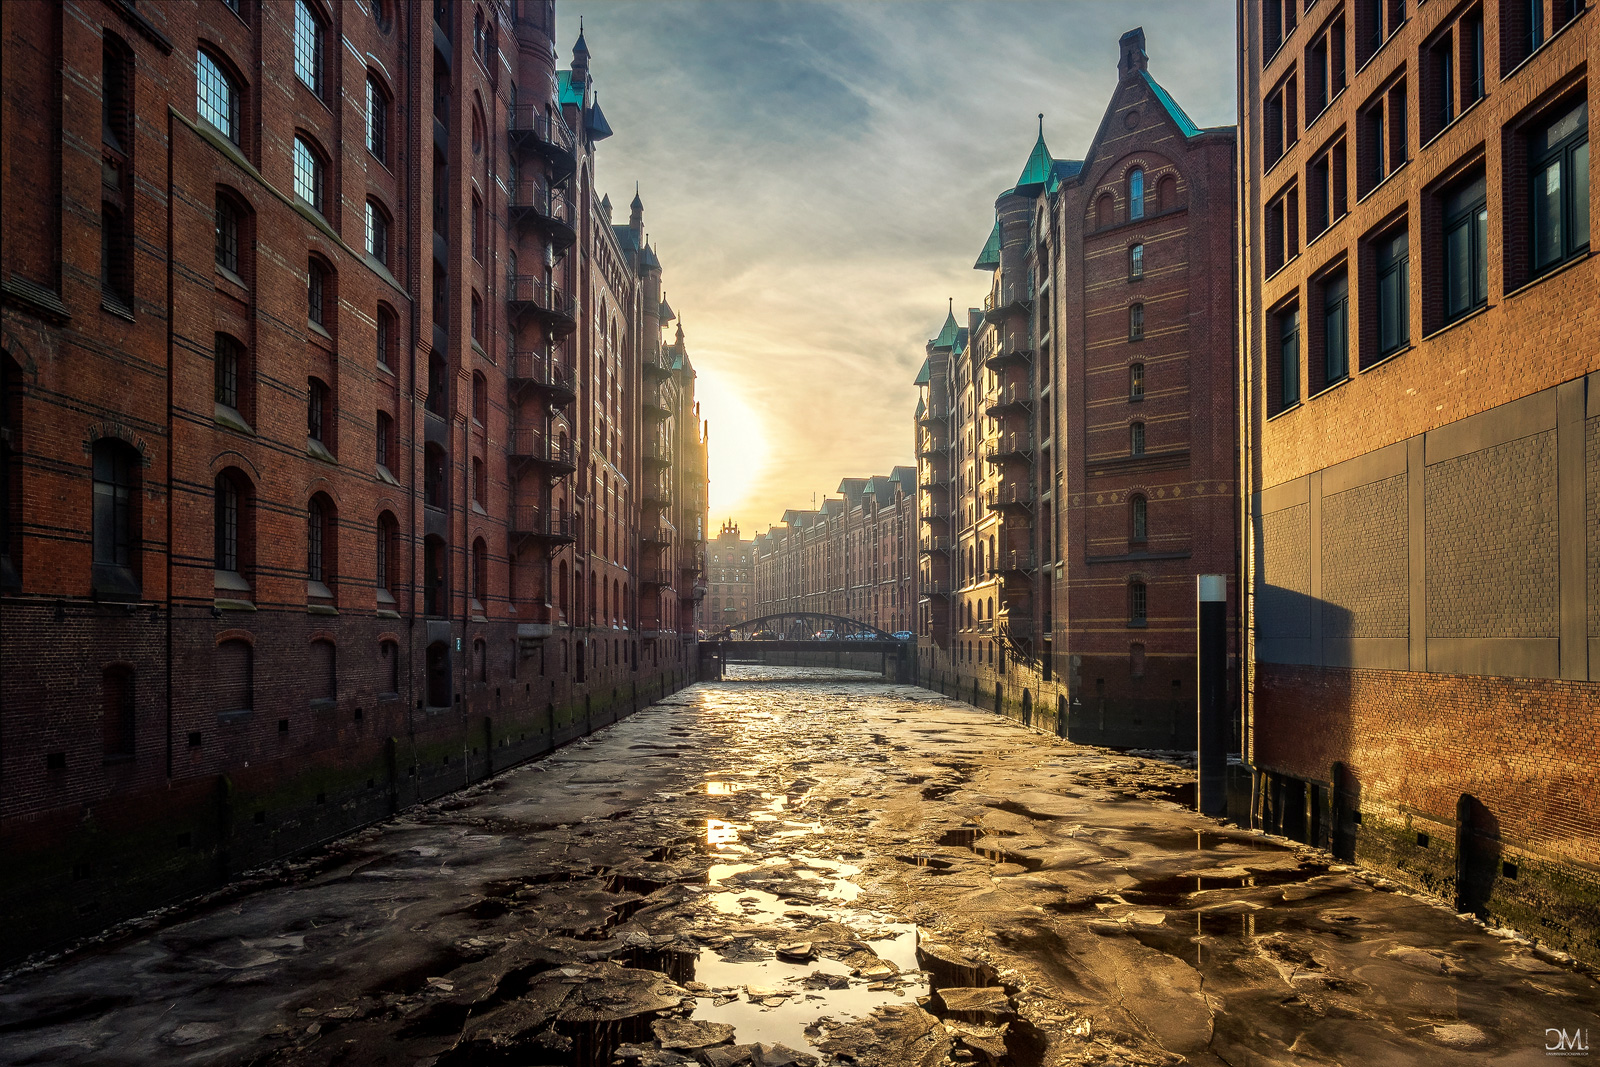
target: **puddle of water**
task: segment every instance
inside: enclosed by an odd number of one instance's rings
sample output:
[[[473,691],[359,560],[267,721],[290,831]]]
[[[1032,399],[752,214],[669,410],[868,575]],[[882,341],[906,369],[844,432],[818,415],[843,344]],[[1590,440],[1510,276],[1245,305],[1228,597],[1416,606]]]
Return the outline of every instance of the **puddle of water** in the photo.
[[[707,795],[732,795],[746,788],[740,783],[728,781],[707,781],[705,791]]]
[[[1301,882],[1326,872],[1326,866],[1318,864],[1291,868],[1262,871],[1240,876],[1178,876],[1141,883],[1137,886],[1122,890],[1121,895],[1131,903],[1172,907],[1177,906],[1192,894],[1213,890],[1269,887]]]

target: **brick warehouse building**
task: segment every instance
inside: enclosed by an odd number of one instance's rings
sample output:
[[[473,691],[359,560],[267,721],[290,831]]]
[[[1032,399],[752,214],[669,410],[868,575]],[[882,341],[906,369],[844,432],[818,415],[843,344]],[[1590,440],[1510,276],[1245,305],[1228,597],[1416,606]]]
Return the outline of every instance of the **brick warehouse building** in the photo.
[[[554,3],[326,3],[322,0],[181,0],[157,5],[19,0],[2,6],[4,112],[0,506],[0,845],[9,862],[0,893],[5,959],[80,934],[474,780],[596,727],[684,681],[704,513],[705,445],[682,341],[663,347],[659,263],[643,238],[641,201],[621,226],[592,186],[595,145],[611,132],[595,101],[581,35],[569,71],[554,69]]]
[[[755,537],[755,610],[750,614],[759,617],[792,611],[828,614],[856,620],[890,633],[913,630],[917,602],[916,537],[916,471],[910,467],[895,467],[890,475],[842,479],[839,488],[841,499],[825,499],[819,509],[785,511],[781,525]]]
[[[1260,774],[1256,813],[1268,827],[1325,845],[1591,960],[1600,958],[1600,586],[1600,269],[1590,257],[1587,63],[1600,45],[1587,5],[1548,0],[1374,3],[1241,3],[1242,231],[1243,410],[1250,589],[1249,757]]]
[[[706,549],[706,599],[701,601],[703,627],[711,632],[755,616],[753,540],[740,538],[738,525],[730,520],[723,523],[716,538],[708,543]]]
[[[994,229],[973,266],[989,275],[989,292],[962,324],[951,311],[919,374],[919,479],[922,489],[923,671],[931,684],[1086,742],[1192,748],[1194,736],[1195,575],[1236,573],[1235,452],[1233,380],[1234,130],[1198,128],[1148,72],[1142,29],[1122,36],[1116,89],[1082,161],[1053,159],[1041,133],[1014,186],[996,198]]]

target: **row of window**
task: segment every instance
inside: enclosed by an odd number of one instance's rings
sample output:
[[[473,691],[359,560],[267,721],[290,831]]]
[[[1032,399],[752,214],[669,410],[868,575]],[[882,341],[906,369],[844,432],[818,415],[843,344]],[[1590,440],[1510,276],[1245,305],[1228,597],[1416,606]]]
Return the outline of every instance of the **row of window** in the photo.
[[[1145,170],[1141,167],[1133,166],[1124,177],[1125,201],[1125,216],[1119,220],[1116,216],[1115,196],[1109,190],[1098,196],[1095,207],[1095,224],[1097,229],[1104,229],[1121,222],[1133,221],[1146,217],[1148,207],[1158,214],[1178,207],[1177,178],[1171,173],[1161,176],[1154,190],[1154,204],[1150,204],[1147,192]]]
[[[1401,218],[1359,241],[1354,268],[1342,255],[1311,279],[1304,312],[1299,293],[1275,309],[1274,357],[1269,364],[1269,413],[1284,410],[1299,402],[1303,394],[1301,366],[1304,361],[1313,394],[1348,378],[1357,354],[1363,368],[1393,355],[1411,344],[1411,235],[1409,219]],[[1501,192],[1501,208],[1506,214],[1505,288],[1536,278],[1587,252],[1590,244],[1588,115],[1586,99],[1568,99],[1553,109],[1557,117],[1537,123],[1518,137],[1527,148],[1520,161],[1512,162]],[[1425,197],[1423,224],[1427,305],[1423,309],[1424,333],[1446,326],[1488,305],[1489,215],[1486,174],[1480,163]],[[1359,334],[1351,336],[1351,269],[1360,283],[1357,293],[1370,314],[1361,316]]]

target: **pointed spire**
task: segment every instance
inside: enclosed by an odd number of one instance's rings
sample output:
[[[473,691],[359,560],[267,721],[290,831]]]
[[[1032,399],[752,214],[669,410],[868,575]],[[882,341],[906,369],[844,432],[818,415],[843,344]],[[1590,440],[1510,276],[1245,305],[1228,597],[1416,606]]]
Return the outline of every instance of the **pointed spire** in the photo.
[[[1035,143],[1016,185],[1019,191],[1026,186],[1041,184],[1049,179],[1054,163],[1045,142],[1042,126],[1043,114],[1039,114],[1039,132]]]
[[[937,338],[933,342],[934,347],[947,348],[953,348],[957,342],[959,333],[959,326],[953,315],[953,296],[950,300],[946,319]]]
[[[643,206],[642,200],[640,196],[640,189],[639,184],[636,180],[636,192],[631,205],[635,210],[642,210]]]
[[[589,52],[585,40],[583,28],[583,17],[580,15],[580,34],[573,48],[573,56],[581,55],[588,56]]]

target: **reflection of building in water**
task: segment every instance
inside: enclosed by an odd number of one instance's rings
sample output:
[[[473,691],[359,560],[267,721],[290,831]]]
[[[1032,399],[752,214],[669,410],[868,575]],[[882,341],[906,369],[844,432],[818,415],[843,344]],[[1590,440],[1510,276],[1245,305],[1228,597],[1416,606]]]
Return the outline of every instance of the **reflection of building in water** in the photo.
[[[738,525],[729,519],[722,526],[716,539],[707,546],[706,574],[707,596],[703,602],[705,629],[716,629],[751,618],[753,601],[753,541],[740,539]]]

